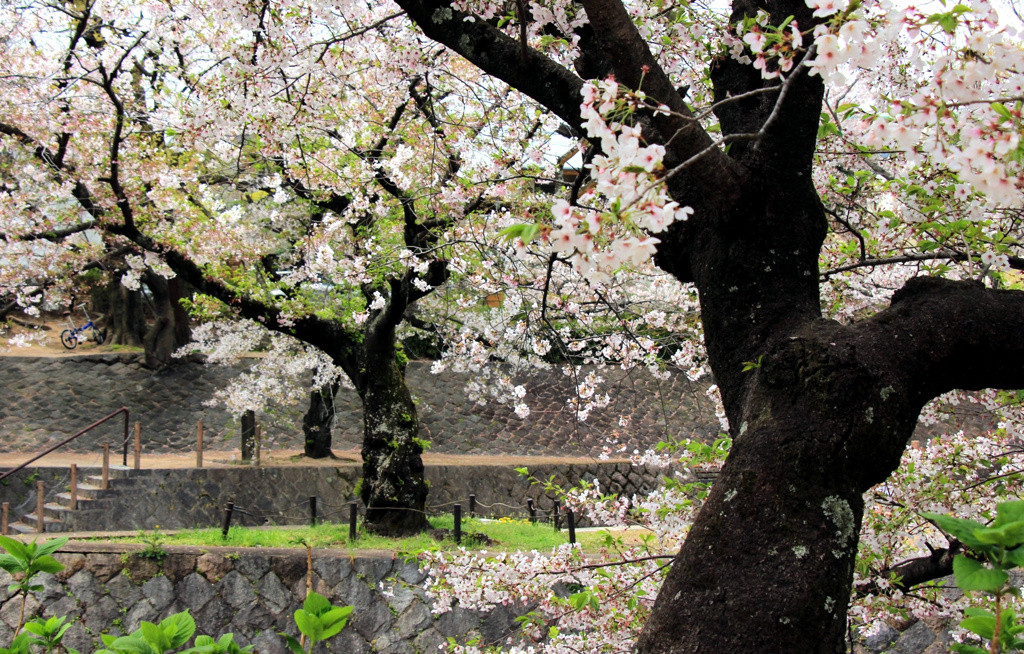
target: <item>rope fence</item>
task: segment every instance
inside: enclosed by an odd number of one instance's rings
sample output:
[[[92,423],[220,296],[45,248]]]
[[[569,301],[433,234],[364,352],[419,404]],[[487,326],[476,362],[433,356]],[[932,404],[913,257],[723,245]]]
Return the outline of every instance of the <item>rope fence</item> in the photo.
[[[433,517],[452,514],[454,518],[453,538],[457,543],[461,543],[463,520],[463,503],[469,504],[469,518],[494,519],[476,515],[476,508],[492,509],[499,507],[521,511],[520,516],[504,515],[497,517],[528,520],[532,523],[551,524],[556,531],[562,531],[563,519],[568,530],[570,543],[576,544],[576,517],[573,510],[562,506],[559,500],[553,499],[551,509],[538,511],[534,498],[527,498],[525,505],[515,505],[499,502],[492,504],[477,503],[476,494],[470,494],[466,499],[426,506],[424,510],[405,507],[366,507],[356,500],[349,500],[341,504],[333,504],[315,496],[310,496],[307,502],[294,504],[285,511],[263,512],[251,511],[238,506],[231,499],[225,504],[222,519],[222,536],[226,538],[236,514],[266,524],[284,518],[287,524],[301,524],[308,521],[311,527],[320,524],[343,524],[347,517],[350,541],[358,540],[358,520],[361,516],[365,522],[368,513],[377,510],[392,512],[408,512]],[[306,512],[302,514],[293,513],[292,510],[306,508]],[[329,520],[336,517],[344,518],[337,521]],[[235,522],[241,527],[241,519]],[[449,507],[452,511],[441,510]]]

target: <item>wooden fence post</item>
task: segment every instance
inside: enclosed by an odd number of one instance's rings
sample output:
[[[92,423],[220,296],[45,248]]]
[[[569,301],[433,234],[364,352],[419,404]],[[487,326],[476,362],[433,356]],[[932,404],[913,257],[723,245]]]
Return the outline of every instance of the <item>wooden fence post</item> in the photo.
[[[140,422],[136,422],[134,429],[134,470],[140,470],[141,464],[141,427]]]
[[[8,502],[4,502],[0,508],[0,535],[8,536],[8,527],[10,506]]]
[[[102,471],[101,482],[101,489],[105,490],[108,488],[109,480],[109,467],[110,443],[104,443],[103,446]]]
[[[78,470],[76,464],[70,464],[70,506],[71,510],[77,510],[78,479]]]
[[[202,419],[199,419],[197,425],[197,440],[196,463],[197,468],[203,468],[203,449],[204,427]]]

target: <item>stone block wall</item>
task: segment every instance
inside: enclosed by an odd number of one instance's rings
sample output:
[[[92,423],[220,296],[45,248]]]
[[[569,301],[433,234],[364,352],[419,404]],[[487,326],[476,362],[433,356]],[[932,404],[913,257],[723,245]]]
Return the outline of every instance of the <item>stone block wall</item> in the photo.
[[[87,653],[100,645],[99,634],[121,635],[137,629],[142,620],[157,622],[169,615],[188,609],[197,622],[197,634],[217,636],[231,631],[240,645],[253,644],[257,654],[290,654],[278,632],[298,635],[292,617],[306,595],[308,569],[305,550],[166,547],[167,555],[160,561],[138,557],[139,546],[84,543],[72,543],[55,555],[67,568],[56,574],[39,575],[43,589],[29,595],[26,616],[66,616],[73,621],[64,639],[66,645]],[[353,557],[339,551],[313,550],[311,587],[335,604],[356,607],[348,625],[339,636],[318,648],[319,653],[360,654],[433,654],[450,637],[462,642],[478,634],[484,642],[501,642],[515,626],[516,610],[500,607],[488,612],[474,612],[459,608],[435,617],[424,588],[425,573],[417,563],[385,554]],[[852,646],[853,654],[945,654],[951,642],[948,620],[931,619],[899,625],[900,630],[886,625]],[[10,576],[0,569],[0,647],[9,644],[21,610],[21,600],[7,591]]]
[[[290,654],[278,632],[298,634],[292,617],[306,595],[308,566],[305,551],[280,549],[254,550],[170,547],[161,562],[131,554],[131,546],[73,543],[55,556],[67,567],[56,575],[40,575],[43,590],[32,593],[27,604],[27,616],[67,616],[74,621],[64,638],[65,644],[86,653],[101,645],[99,634],[121,635],[135,630],[143,620],[157,622],[171,614],[188,609],[197,623],[197,633],[217,636],[231,631],[240,645],[254,644],[257,654]],[[515,615],[504,608],[482,614],[458,609],[435,618],[423,586],[426,575],[416,563],[387,555],[351,557],[341,551],[313,550],[311,588],[336,604],[356,607],[345,630],[319,650],[346,654],[383,653],[408,654],[436,652],[449,636],[462,639],[477,633],[489,641],[499,640],[513,627]],[[0,570],[0,644],[9,643],[21,609],[21,599],[10,597],[8,573]]]
[[[239,510],[233,524],[304,524],[309,520],[308,497],[317,496],[319,518],[331,522],[345,522],[348,518],[348,503],[356,500],[355,487],[361,477],[361,467],[352,463],[329,467],[244,467],[189,469],[149,469],[127,471],[125,477],[111,479],[112,492],[89,509],[90,503],[82,502],[82,509],[63,513],[64,531],[98,531],[152,529],[157,526],[168,529],[219,526],[226,502],[231,500]],[[526,516],[526,498],[532,498],[542,515],[550,511],[555,496],[508,466],[485,465],[463,466],[428,466],[425,471],[430,487],[428,512],[449,514],[453,503],[460,502],[468,513],[470,493],[476,495],[479,516]],[[529,467],[531,477],[568,487],[582,481],[597,482],[604,493],[646,494],[658,484],[658,471],[621,461],[587,463],[546,464]],[[25,484],[25,479],[45,478],[47,500],[55,503],[57,494],[65,492],[69,482],[66,468],[32,468],[17,473],[9,485],[0,487],[0,500],[12,503],[12,521],[35,510],[35,483]],[[93,469],[82,469],[82,476],[99,473]]]
[[[586,422],[576,422],[564,403],[573,393],[573,381],[558,370],[539,371],[514,380],[529,389],[525,400],[534,410],[527,419],[518,419],[509,407],[493,403],[478,406],[465,395],[468,374],[430,374],[431,362],[410,362],[406,373],[411,392],[417,400],[422,437],[431,441],[433,453],[581,456],[599,454],[611,441],[628,452],[649,447],[669,437],[713,438],[719,429],[712,404],[705,398],[706,383],[691,383],[681,374],[663,382],[642,371],[628,375],[612,367],[602,373],[607,382],[600,390],[613,396],[610,407],[593,413]],[[0,442],[6,451],[39,451],[123,406],[129,407],[132,422],[141,421],[145,452],[193,452],[196,422],[204,420],[206,449],[230,450],[239,448],[239,422],[220,406],[206,406],[216,392],[250,369],[251,359],[235,365],[208,365],[186,359],[158,372],[144,368],[140,354],[116,353],[47,358],[0,356]],[[266,437],[284,449],[302,449],[301,417],[307,406],[274,404],[258,417]],[[359,449],[362,439],[362,408],[357,393],[343,388],[335,399],[334,443],[337,450]],[[103,442],[119,444],[123,441],[123,421],[115,420],[73,442],[68,448],[96,459]],[[619,426],[620,415],[629,417],[629,428]]]

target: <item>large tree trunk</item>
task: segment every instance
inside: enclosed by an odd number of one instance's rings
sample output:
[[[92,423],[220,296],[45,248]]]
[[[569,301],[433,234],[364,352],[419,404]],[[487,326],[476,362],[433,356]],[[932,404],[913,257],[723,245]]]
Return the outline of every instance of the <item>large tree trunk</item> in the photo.
[[[240,460],[247,463],[251,462],[254,456],[256,445],[256,425],[255,412],[252,410],[248,410],[240,417]]]
[[[143,340],[146,365],[151,368],[161,368],[171,364],[173,352],[191,341],[191,335],[188,323],[188,316],[180,301],[183,297],[183,283],[177,278],[167,279],[148,270],[145,275],[145,280],[153,295],[155,319]]]
[[[791,652],[833,654],[845,652],[846,618],[863,509],[862,494],[894,470],[915,425],[921,399],[908,391],[905,376],[885,362],[886,354],[860,330],[824,322],[809,323],[768,348],[759,368],[751,370],[734,433],[734,448],[671,570],[637,648],[638,652]]]
[[[394,328],[379,316],[369,321],[364,341],[365,367],[369,373],[364,376],[361,391],[364,419],[364,435],[362,451],[363,471],[361,498],[367,508],[366,519],[368,526],[378,532],[396,535],[415,533],[431,528],[424,512],[428,490],[424,475],[417,411],[406,383],[404,373],[396,358]]]
[[[331,450],[332,440],[332,422],[335,416],[335,406],[334,399],[339,388],[339,383],[333,383],[311,392],[309,407],[303,418],[304,446],[304,455],[313,459],[331,458],[335,456]]]
[[[105,315],[103,327],[106,331],[106,343],[134,347],[142,347],[146,332],[145,309],[143,292],[130,290],[121,283],[119,275],[114,278],[104,288],[94,291],[94,308]],[[102,302],[98,296],[102,294]]]

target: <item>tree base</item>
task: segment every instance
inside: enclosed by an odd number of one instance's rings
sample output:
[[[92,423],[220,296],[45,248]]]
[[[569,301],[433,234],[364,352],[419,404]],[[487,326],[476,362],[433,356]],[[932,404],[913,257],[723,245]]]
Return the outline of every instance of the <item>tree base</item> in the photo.
[[[419,511],[401,508],[390,509],[386,508],[368,509],[365,525],[367,531],[377,535],[389,537],[402,537],[414,535],[433,529],[425,514]]]

